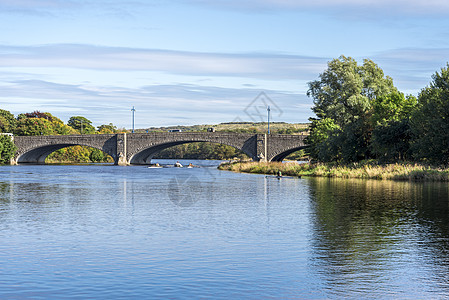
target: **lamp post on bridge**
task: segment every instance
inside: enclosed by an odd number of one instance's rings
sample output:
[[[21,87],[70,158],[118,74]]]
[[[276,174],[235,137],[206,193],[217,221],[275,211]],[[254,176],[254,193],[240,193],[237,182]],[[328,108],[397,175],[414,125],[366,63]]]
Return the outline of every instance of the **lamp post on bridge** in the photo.
[[[268,134],[270,134],[270,112],[271,110],[269,104],[267,108],[268,120]]]
[[[135,125],[134,121],[135,111],[136,111],[134,105],[132,109],[131,108],[132,114],[132,133],[134,133],[134,125]]]

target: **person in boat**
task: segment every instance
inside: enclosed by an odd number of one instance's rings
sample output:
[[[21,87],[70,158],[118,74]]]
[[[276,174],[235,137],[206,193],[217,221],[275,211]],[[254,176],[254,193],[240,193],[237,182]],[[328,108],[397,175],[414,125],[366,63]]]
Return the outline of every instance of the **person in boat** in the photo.
[[[278,178],[279,177],[282,177],[282,172],[279,170],[277,173]]]
[[[189,163],[188,168],[193,168],[195,166],[191,163]]]
[[[174,167],[183,167],[181,163],[180,164],[178,160],[174,165]]]

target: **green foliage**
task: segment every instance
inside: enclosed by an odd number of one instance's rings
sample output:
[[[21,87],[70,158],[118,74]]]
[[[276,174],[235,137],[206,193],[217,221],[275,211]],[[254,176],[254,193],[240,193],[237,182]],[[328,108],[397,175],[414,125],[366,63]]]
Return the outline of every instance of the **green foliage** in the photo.
[[[320,75],[320,79],[309,83],[309,88],[307,95],[313,98],[315,106],[311,109],[320,119],[331,118],[341,127],[358,119],[365,117],[371,108],[372,102],[378,97],[397,91],[390,76],[384,77],[383,71],[371,60],[365,59],[363,65],[359,66],[353,58],[342,56],[339,59],[335,59],[328,63],[328,68]]]
[[[108,155],[102,151],[98,149],[85,146],[73,146],[60,149],[52,153],[47,157],[46,162],[51,163],[61,163],[65,162],[72,163],[94,163],[113,162],[113,158]]]
[[[393,85],[392,79],[384,74],[382,70],[371,60],[366,59],[360,67],[355,60],[349,57],[342,56],[329,62],[327,70],[320,75],[320,79],[309,83],[308,95],[314,99],[314,105],[313,110],[319,119],[312,122],[309,141],[311,146],[310,153],[312,158],[322,161],[352,162],[379,157],[385,160],[401,159],[405,157],[409,150],[410,137],[409,120],[412,113],[416,108],[417,104],[416,98],[412,96],[404,97]]]
[[[91,125],[92,123],[91,121],[84,117],[80,116],[72,116],[67,123],[67,125],[73,128],[82,134],[93,134],[96,132],[95,127]]]
[[[435,163],[449,164],[449,68],[449,63],[446,68],[442,68],[440,73],[436,72],[432,77],[433,80],[429,87],[424,88],[419,95],[418,100],[418,108],[414,114],[412,120],[412,129],[414,138],[413,147],[415,157],[422,160],[428,160]]]
[[[386,124],[377,126],[373,131],[371,143],[371,149],[377,158],[383,161],[405,160],[409,158],[410,146],[410,141],[412,137],[409,120],[406,117],[398,121],[391,121]]]
[[[16,124],[14,131],[16,135],[32,136],[33,135],[61,135],[76,134],[76,131],[72,128],[66,125],[58,118],[49,113],[42,113],[38,111],[31,112],[33,113],[20,114],[17,119]]]
[[[302,150],[297,151],[287,156],[287,157],[284,159],[288,161],[289,160],[306,160],[308,155],[306,151],[307,150],[302,149]]]
[[[326,118],[322,119],[311,119],[312,123],[310,127],[310,134],[305,141],[311,146],[308,150],[310,156],[317,159],[321,161],[330,161],[336,159],[336,152],[338,152],[333,146],[333,140],[336,139],[341,132],[340,126],[336,124],[334,120],[330,118]]]
[[[47,112],[43,113],[37,110],[31,113],[26,113],[23,115],[27,118],[40,118],[45,119],[51,122],[55,121],[58,122],[62,123],[62,121],[51,114]]]
[[[107,125],[103,124],[103,125],[98,126],[98,132],[101,134],[113,134],[118,132],[117,127],[115,126],[111,123],[110,123]]]
[[[12,133],[16,125],[16,119],[15,119],[13,114],[12,114],[8,111],[0,109],[0,132],[7,133]]]
[[[17,123],[15,131],[15,135],[29,136],[42,135],[52,135],[56,134],[55,128],[52,122],[46,119],[42,118],[21,118]]]
[[[411,95],[404,97],[404,94],[399,92],[394,92],[389,94],[381,96],[375,99],[373,103],[373,112],[372,119],[373,125],[386,125],[390,122],[398,122],[402,120],[409,119],[412,113],[417,107],[417,98]]]
[[[16,149],[16,147],[13,142],[10,136],[6,135],[0,135],[0,164],[4,165],[5,164],[10,164],[10,160],[14,157]]]
[[[247,156],[235,148],[233,147],[221,144],[216,144],[204,142],[199,142],[197,143],[192,143],[180,145],[176,146],[163,150],[156,155],[155,158],[166,158],[189,159],[215,159],[219,160],[232,159],[236,158],[239,159],[247,158]]]

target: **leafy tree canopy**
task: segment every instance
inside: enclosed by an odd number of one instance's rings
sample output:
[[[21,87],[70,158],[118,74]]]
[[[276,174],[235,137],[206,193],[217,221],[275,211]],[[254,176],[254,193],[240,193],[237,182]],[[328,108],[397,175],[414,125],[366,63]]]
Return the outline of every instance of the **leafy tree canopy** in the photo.
[[[98,132],[101,134],[110,134],[117,133],[117,127],[115,126],[111,123],[110,123],[107,125],[103,124],[103,125],[98,126]]]
[[[372,118],[374,126],[379,125],[385,125],[392,121],[397,122],[401,120],[408,119],[411,117],[412,112],[416,109],[417,105],[417,98],[411,95],[405,97],[403,93],[397,92],[392,92],[392,93],[378,97],[373,101],[373,113]]]
[[[77,134],[76,130],[63,123],[63,121],[58,118],[47,112],[43,113],[39,111],[35,111],[31,113],[20,114],[17,119],[16,126],[14,132],[18,135],[60,135]]]
[[[16,120],[13,114],[8,111],[1,109],[0,110],[0,132],[6,133],[11,132],[12,132],[16,124]]]
[[[13,158],[16,150],[16,147],[13,142],[10,136],[4,135],[0,135],[0,164],[8,164],[10,163],[10,159]]]
[[[57,134],[57,133],[52,122],[44,118],[23,118],[18,121],[14,134],[24,136],[47,135],[53,135]]]
[[[384,76],[384,72],[373,61],[365,59],[362,65],[358,65],[356,61],[350,57],[342,56],[329,62],[326,70],[319,76],[319,80],[309,82],[308,96],[313,98],[314,102],[313,112],[317,115],[318,119],[312,122],[309,141],[311,146],[310,153],[312,157],[322,161],[339,160],[347,162],[370,158],[371,154],[369,145],[373,128],[373,118],[377,122],[386,118],[391,119],[388,111],[394,104],[399,105],[397,99],[403,97],[393,85],[393,81],[389,76]],[[374,112],[374,107],[378,108]]]
[[[418,98],[418,108],[414,114],[412,120],[412,129],[414,138],[413,147],[415,155],[418,159],[426,159],[432,162],[447,164],[449,163],[449,71],[449,63],[446,68],[442,68],[440,73],[436,72],[432,77],[432,81],[430,85],[422,90]]]
[[[19,115],[21,119],[22,118],[24,117],[29,118],[40,118],[45,119],[51,122],[53,122],[64,123],[60,119],[54,116],[50,113],[46,112],[42,112],[35,110],[37,111],[35,111],[31,113],[27,113]]]
[[[334,120],[339,126],[343,126],[359,118],[363,117],[368,113],[372,106],[373,101],[378,97],[386,95],[398,91],[393,85],[393,81],[389,76],[385,77],[383,71],[371,60],[365,59],[363,65],[359,66],[353,58],[342,56],[328,63],[328,68],[319,76],[319,80],[313,81],[309,83],[309,88],[307,95],[313,98],[315,106],[311,109],[320,119],[329,118]]]
[[[91,121],[84,117],[80,116],[72,116],[67,123],[67,125],[73,128],[82,134],[93,134],[96,132],[95,127],[91,125],[92,123]]]

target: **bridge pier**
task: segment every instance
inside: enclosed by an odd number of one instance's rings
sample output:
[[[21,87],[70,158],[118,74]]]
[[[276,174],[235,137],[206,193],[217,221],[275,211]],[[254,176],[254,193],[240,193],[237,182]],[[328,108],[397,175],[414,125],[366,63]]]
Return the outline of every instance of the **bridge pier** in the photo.
[[[115,165],[124,166],[129,165],[129,162],[127,158],[127,136],[126,132],[121,134],[117,134],[116,137],[116,157],[114,157],[114,163]]]
[[[267,134],[257,134],[256,137],[256,152],[257,156],[255,160],[263,162],[267,162],[268,160],[268,138]]]

